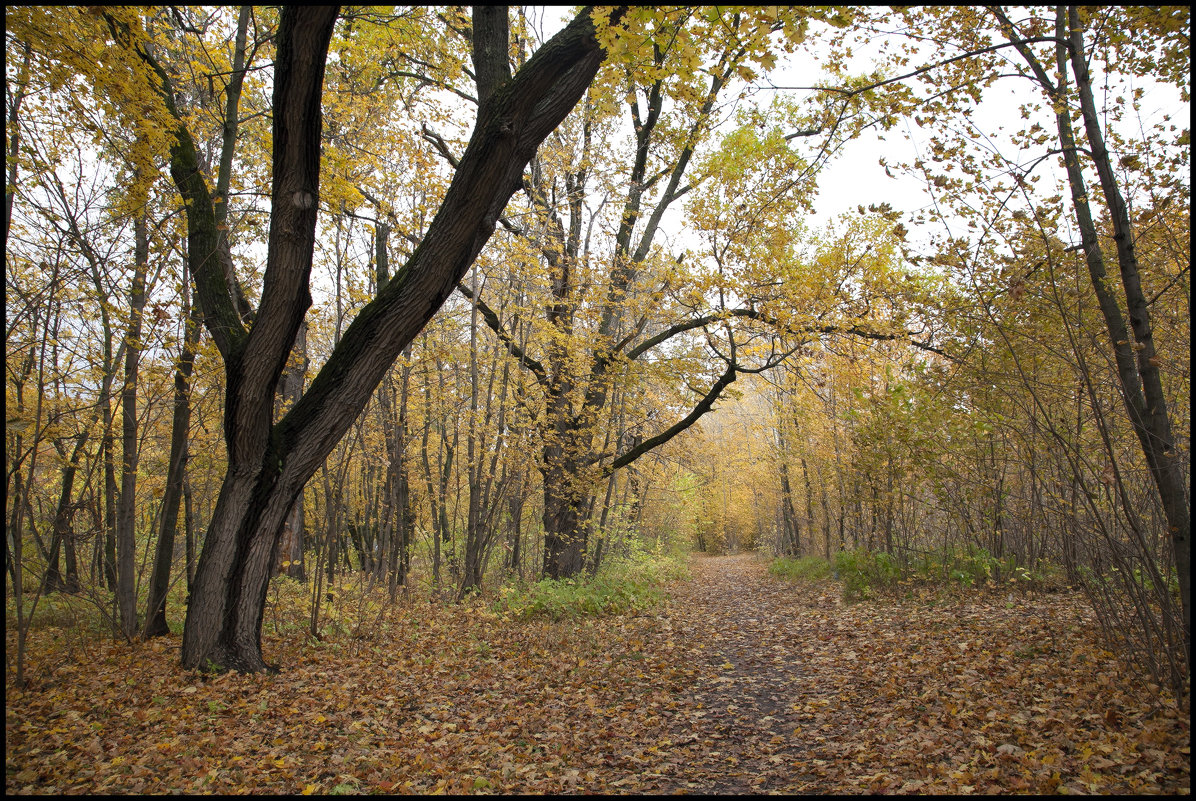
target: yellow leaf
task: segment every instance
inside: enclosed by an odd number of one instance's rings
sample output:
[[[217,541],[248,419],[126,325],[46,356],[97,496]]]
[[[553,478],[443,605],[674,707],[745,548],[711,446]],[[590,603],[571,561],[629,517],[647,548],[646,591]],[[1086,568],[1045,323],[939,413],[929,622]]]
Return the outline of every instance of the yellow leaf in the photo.
[[[308,784],[303,787],[302,794],[305,795],[311,795],[317,792],[317,786],[313,784]]]

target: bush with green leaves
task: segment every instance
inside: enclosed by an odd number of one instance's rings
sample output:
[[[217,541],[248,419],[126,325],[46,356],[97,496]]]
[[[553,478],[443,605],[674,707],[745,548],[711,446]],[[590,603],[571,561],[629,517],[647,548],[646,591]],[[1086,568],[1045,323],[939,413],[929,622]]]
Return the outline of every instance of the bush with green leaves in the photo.
[[[934,585],[957,585],[962,588],[1015,584],[1023,588],[1032,588],[1054,583],[1053,566],[1044,563],[1032,570],[1022,565],[1013,557],[999,559],[982,547],[970,546],[963,550],[917,553],[903,563],[891,554],[859,549],[837,553],[835,561],[836,577],[842,582],[845,600],[868,599],[875,590],[892,588],[900,584],[916,583]]]
[[[555,620],[593,615],[618,614],[641,611],[655,606],[665,598],[664,583],[688,577],[687,567],[680,558],[661,555],[651,555],[632,561],[620,561],[609,563],[594,576],[563,579],[545,579],[522,587],[508,586],[502,588],[493,609],[521,619],[542,616]]]
[[[845,600],[860,600],[870,597],[875,589],[895,586],[902,576],[901,567],[893,556],[885,552],[871,552],[861,549],[842,551],[836,554],[835,567],[837,575],[843,585]]]

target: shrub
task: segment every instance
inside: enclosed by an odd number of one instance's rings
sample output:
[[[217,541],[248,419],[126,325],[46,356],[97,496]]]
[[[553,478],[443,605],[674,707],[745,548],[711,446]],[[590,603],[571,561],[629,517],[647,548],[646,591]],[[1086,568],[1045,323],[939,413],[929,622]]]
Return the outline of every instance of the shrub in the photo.
[[[901,569],[894,557],[884,552],[870,552],[860,549],[849,551],[842,551],[836,554],[835,567],[838,578],[843,582],[845,600],[859,600],[871,597],[873,589],[894,586],[901,578]]]
[[[875,590],[912,582],[934,585],[955,584],[962,588],[971,588],[980,586],[1015,585],[1022,589],[1033,589],[1052,583],[1054,566],[1042,562],[1033,571],[1019,564],[1014,556],[999,560],[983,547],[969,546],[963,550],[917,553],[904,567],[889,553],[858,550],[840,552],[835,559],[836,576],[843,584],[845,599],[854,600],[870,597]]]
[[[663,586],[666,582],[689,576],[685,564],[680,559],[661,556],[649,556],[633,562],[613,562],[602,569],[591,578],[545,579],[523,587],[504,587],[493,607],[496,612],[505,612],[520,619],[541,616],[555,620],[593,615],[618,614],[645,610],[661,602],[665,596]]]

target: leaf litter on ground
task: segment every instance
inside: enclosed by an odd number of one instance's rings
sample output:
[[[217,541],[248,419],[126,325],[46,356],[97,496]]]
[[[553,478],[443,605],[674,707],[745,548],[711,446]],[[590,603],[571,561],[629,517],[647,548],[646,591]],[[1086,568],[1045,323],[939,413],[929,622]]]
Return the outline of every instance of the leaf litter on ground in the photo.
[[[791,584],[768,575],[761,559],[741,556],[694,558],[692,580],[673,583],[669,601],[648,612],[559,621],[509,619],[479,602],[451,605],[416,600],[391,607],[383,624],[315,641],[297,633],[264,633],[265,652],[284,669],[279,675],[198,674],[178,668],[178,636],[132,646],[104,644],[67,652],[63,636],[37,683],[29,689],[6,688],[6,792],[33,794],[110,793],[764,793],[1189,793],[1190,706],[1162,702],[1101,647],[1091,615],[1078,595],[1058,594],[1008,598],[985,594],[843,604],[834,582]],[[53,653],[54,643],[43,635],[35,653]]]

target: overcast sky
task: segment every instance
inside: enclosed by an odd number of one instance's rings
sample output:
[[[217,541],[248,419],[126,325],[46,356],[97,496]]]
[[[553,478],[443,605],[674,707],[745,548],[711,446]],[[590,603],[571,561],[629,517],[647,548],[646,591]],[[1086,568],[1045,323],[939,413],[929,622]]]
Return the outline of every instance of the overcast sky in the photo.
[[[923,180],[891,170],[889,175],[879,163],[882,156],[890,163],[913,162],[925,147],[929,136],[911,120],[904,120],[887,132],[872,128],[844,146],[819,176],[815,212],[806,222],[810,230],[821,227],[844,212],[854,211],[858,205],[888,203],[894,208],[911,214],[931,206],[934,202]],[[1004,78],[988,89],[972,120],[1001,147],[1003,155],[1026,162],[1042,153],[1025,153],[1019,158],[1017,150],[1004,136],[1031,123],[1021,119],[1019,105],[1039,93],[1026,79]],[[825,79],[816,52],[803,47],[798,52],[781,60],[769,77],[775,86],[811,86]],[[1179,125],[1189,126],[1190,104],[1182,104],[1175,88],[1150,84],[1144,105],[1144,124],[1151,125],[1168,113]],[[571,18],[571,10],[564,7],[543,7],[544,35],[549,35]],[[873,70],[877,45],[856,47],[852,68],[862,73]],[[1039,191],[1064,192],[1061,169],[1043,171]],[[1036,121],[1049,131],[1054,129],[1053,115]],[[760,103],[767,103],[773,91],[760,91],[756,96]],[[924,232],[914,231],[911,235],[915,242]],[[794,91],[797,96],[809,96],[809,91]],[[1137,119],[1130,119],[1124,124],[1137,126]]]

